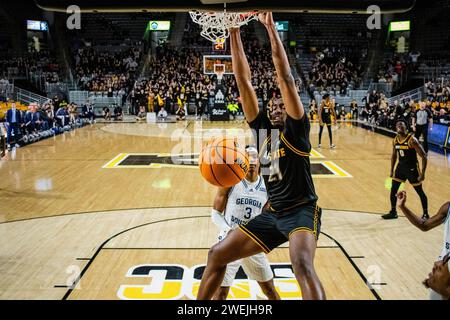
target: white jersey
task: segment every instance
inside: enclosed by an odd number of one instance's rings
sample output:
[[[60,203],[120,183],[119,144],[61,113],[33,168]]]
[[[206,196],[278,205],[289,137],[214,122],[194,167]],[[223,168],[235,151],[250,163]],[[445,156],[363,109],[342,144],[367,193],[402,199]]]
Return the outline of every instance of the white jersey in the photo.
[[[244,179],[230,190],[226,207],[224,213],[224,219],[232,230],[236,229],[240,225],[246,223],[255,217],[261,214],[262,210],[268,199],[265,183],[261,176],[253,183],[252,183]],[[223,240],[227,233],[228,232],[222,231],[219,235],[219,240]]]
[[[260,175],[256,182],[252,183],[244,179],[230,190],[227,203],[224,214],[224,218],[228,225],[234,230],[240,225],[247,222],[261,214],[262,210],[268,199],[266,187],[263,179]],[[232,285],[237,273],[241,266],[249,279],[259,282],[266,282],[273,279],[274,275],[269,262],[265,254],[261,252],[259,254],[235,261],[227,265],[226,271],[221,286],[224,287],[229,287]],[[223,240],[229,231],[224,230],[219,235],[219,241]]]
[[[446,254],[450,252],[450,205],[449,205],[446,219],[444,225],[444,239],[443,248],[439,260],[442,260]]]

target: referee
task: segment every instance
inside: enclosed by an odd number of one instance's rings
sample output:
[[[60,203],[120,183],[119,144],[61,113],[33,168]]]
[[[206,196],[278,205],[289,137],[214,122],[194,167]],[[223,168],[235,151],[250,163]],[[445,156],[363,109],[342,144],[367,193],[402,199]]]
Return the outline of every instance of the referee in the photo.
[[[432,114],[430,110],[426,106],[425,102],[419,102],[419,109],[414,113],[413,120],[413,128],[415,132],[415,137],[419,140],[420,136],[423,135],[423,146],[426,153],[428,153],[428,131],[429,127],[432,128],[433,122]]]

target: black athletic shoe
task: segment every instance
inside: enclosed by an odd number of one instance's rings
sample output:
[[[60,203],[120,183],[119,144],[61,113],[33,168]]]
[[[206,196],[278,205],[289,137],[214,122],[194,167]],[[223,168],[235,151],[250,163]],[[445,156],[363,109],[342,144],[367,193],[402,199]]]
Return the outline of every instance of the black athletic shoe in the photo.
[[[430,218],[428,214],[429,213],[423,213],[422,220],[428,220]]]
[[[382,218],[388,220],[393,219],[397,219],[398,217],[397,213],[392,211],[391,210],[388,214],[382,215]]]

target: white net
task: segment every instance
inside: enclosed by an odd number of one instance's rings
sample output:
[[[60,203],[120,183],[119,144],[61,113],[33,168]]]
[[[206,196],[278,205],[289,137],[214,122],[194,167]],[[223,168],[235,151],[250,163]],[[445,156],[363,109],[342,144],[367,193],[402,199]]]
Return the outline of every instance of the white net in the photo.
[[[226,12],[226,10],[218,12],[211,12],[189,11],[190,15],[193,21],[201,26],[202,30],[201,32],[201,36],[215,43],[220,39],[225,39],[229,37],[229,28],[239,27],[246,24],[252,20],[257,20],[257,12],[242,13],[232,12]]]

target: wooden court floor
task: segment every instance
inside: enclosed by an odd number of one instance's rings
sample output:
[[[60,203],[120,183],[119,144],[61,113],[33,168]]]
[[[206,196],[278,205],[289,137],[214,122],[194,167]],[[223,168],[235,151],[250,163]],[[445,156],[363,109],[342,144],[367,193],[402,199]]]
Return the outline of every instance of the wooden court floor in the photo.
[[[164,298],[189,299],[194,297],[199,275],[206,261],[206,251],[215,241],[216,231],[208,217],[215,190],[203,181],[193,161],[203,138],[224,133],[249,138],[243,123],[213,124],[204,122],[202,127],[190,121],[173,124],[96,124],[19,149],[0,162],[0,272],[0,299],[145,299]],[[344,123],[333,130],[336,149],[330,150],[324,133],[322,150],[317,148],[317,125],[312,126],[311,139],[314,148],[311,159],[315,169],[314,178],[320,204],[324,211],[316,265],[329,299],[426,299],[427,293],[421,284],[441,249],[442,229],[424,233],[413,228],[403,216],[395,221],[382,221],[380,214],[389,211],[389,172],[391,139]],[[433,214],[443,202],[450,200],[450,162],[445,156],[430,151],[428,171],[424,187],[429,199],[430,210]],[[292,277],[286,248],[279,248],[269,255],[276,278],[277,288],[285,299],[299,298],[301,294]],[[236,280],[231,299],[260,299],[260,293],[254,283],[244,278]],[[410,207],[420,213],[420,204],[410,185],[406,185]],[[173,153],[181,155],[183,162],[174,164],[168,160]],[[177,274],[174,279],[163,274]]]

